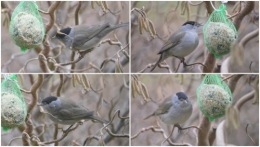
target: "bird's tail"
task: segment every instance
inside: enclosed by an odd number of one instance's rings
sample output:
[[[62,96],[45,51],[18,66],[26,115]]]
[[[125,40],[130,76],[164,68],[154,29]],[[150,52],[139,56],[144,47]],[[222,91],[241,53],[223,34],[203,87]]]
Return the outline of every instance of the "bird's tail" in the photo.
[[[117,29],[115,28],[125,27],[129,26],[129,22],[125,22],[127,23],[123,23],[117,24],[113,26],[111,26],[111,29]]]
[[[162,62],[162,58],[163,54],[162,53],[159,59],[156,63],[152,68],[150,72],[151,72],[157,67],[160,62]]]
[[[121,27],[125,27],[129,26],[129,22],[125,22],[127,23],[122,23],[114,25],[110,25],[108,26],[103,30],[99,33],[99,36],[102,38],[107,34],[116,29]]]
[[[150,115],[143,119],[144,120],[145,120],[151,117],[152,116],[154,116],[154,113]]]

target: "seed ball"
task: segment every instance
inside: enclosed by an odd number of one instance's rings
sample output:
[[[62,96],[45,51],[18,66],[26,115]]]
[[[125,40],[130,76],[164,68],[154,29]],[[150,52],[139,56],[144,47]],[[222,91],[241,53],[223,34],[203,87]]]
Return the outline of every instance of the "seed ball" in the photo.
[[[42,28],[41,22],[34,16],[31,14],[24,12],[19,12],[12,20],[9,29],[9,34],[10,34],[12,39],[16,45],[23,48],[30,49],[35,47],[41,44],[43,40],[44,36],[44,28]]]
[[[206,34],[206,45],[211,52],[217,57],[227,54],[230,52],[230,48],[231,44],[232,43],[236,40],[237,36],[233,29],[232,29],[225,24],[224,23],[216,22],[209,22],[207,26],[206,27],[205,36]]]
[[[13,128],[23,124],[26,116],[26,107],[23,101],[18,97],[12,94],[11,94],[4,92],[2,93],[1,94],[1,126],[7,128]]]
[[[201,86],[199,93],[199,101],[198,101],[200,109],[204,115],[208,117],[211,120],[215,119],[224,115],[225,114],[226,106],[232,103],[232,99],[231,95],[221,87],[217,85],[209,84],[205,84]]]

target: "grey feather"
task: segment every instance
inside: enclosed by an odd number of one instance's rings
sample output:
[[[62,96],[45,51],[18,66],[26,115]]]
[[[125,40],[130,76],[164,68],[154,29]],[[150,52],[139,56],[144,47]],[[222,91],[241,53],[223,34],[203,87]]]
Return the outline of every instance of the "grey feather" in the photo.
[[[84,25],[84,24],[71,27],[71,29],[69,33],[64,37],[54,37],[56,38],[63,42],[67,47],[77,51],[88,51],[89,49],[89,52],[93,50],[98,44],[101,40],[103,38],[109,33],[114,30],[118,28],[123,27],[129,26],[129,25],[128,21],[127,23],[122,23],[114,25],[110,25],[109,23],[100,24],[96,25]]]

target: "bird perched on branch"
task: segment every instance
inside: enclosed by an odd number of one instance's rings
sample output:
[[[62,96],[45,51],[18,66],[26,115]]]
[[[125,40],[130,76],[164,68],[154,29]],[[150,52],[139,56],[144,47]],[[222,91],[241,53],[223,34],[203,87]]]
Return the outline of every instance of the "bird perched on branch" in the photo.
[[[178,58],[184,63],[185,58],[184,57],[188,55],[195,50],[198,45],[199,39],[198,35],[197,30],[198,27],[202,25],[197,22],[193,21],[187,21],[182,25],[180,29],[172,34],[159,52],[160,56],[159,60],[156,63],[151,70],[152,71],[157,67],[159,63],[160,63],[166,59],[171,56]]]
[[[84,24],[71,27],[69,27],[59,30],[53,38],[58,39],[67,47],[75,51],[84,52],[88,53],[89,52],[90,52],[96,47],[103,37],[105,37],[107,34],[116,29],[129,26],[129,22],[125,23],[121,23],[116,25],[111,25],[108,23],[101,24],[95,25],[84,25]]]
[[[73,101],[69,99],[65,98],[61,98],[53,96],[49,96],[49,97],[44,98],[41,103],[38,104],[38,106],[41,106],[46,110],[49,117],[53,122],[61,124],[70,125],[71,125],[82,120],[93,120],[97,121],[101,123],[107,123],[109,122],[97,116],[94,116],[94,111],[92,111],[88,109],[81,105],[80,105]]]
[[[144,120],[149,118],[153,116],[158,116],[161,120],[163,122],[166,124],[171,125],[178,125],[182,124],[191,116],[192,112],[192,105],[187,96],[184,92],[179,92],[175,94],[170,96],[163,101],[159,106],[157,110],[153,113],[145,118]]]

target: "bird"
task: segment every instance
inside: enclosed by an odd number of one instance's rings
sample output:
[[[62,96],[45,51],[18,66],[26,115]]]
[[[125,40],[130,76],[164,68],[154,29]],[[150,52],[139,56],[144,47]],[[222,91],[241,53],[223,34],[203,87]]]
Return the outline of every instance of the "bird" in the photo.
[[[172,95],[168,97],[161,103],[156,111],[150,115],[143,119],[145,120],[153,116],[158,116],[161,120],[164,123],[168,125],[176,125],[178,126],[188,120],[192,113],[192,105],[187,96],[184,92],[177,92],[177,93]]]
[[[169,37],[167,42],[163,45],[162,49],[157,53],[160,54],[160,58],[159,59],[156,63],[151,70],[151,72],[157,67],[159,63],[160,63],[166,59],[171,56],[173,56],[179,59],[184,63],[185,58],[184,57],[188,55],[195,50],[198,45],[199,41],[197,30],[198,27],[202,25],[197,22],[193,21],[186,21],[180,28],[180,29],[175,32]]]
[[[97,116],[94,116],[94,111],[92,111],[79,104],[78,104],[72,100],[62,97],[64,98],[62,98],[54,96],[49,96],[45,98],[41,101],[42,102],[37,104],[38,106],[42,106],[49,116],[49,117],[53,122],[65,125],[71,125],[82,120],[94,120],[99,122],[103,124],[107,124],[109,122]]]
[[[125,23],[115,24],[117,25],[110,25],[108,22],[106,23],[94,25],[86,25],[84,24],[71,27],[64,28],[58,31],[54,37],[53,38],[53,39],[57,39],[61,41],[64,45],[72,50],[82,52],[86,52],[86,53],[90,52],[98,45],[102,38],[112,31],[118,28],[123,27],[129,26],[129,22]]]

